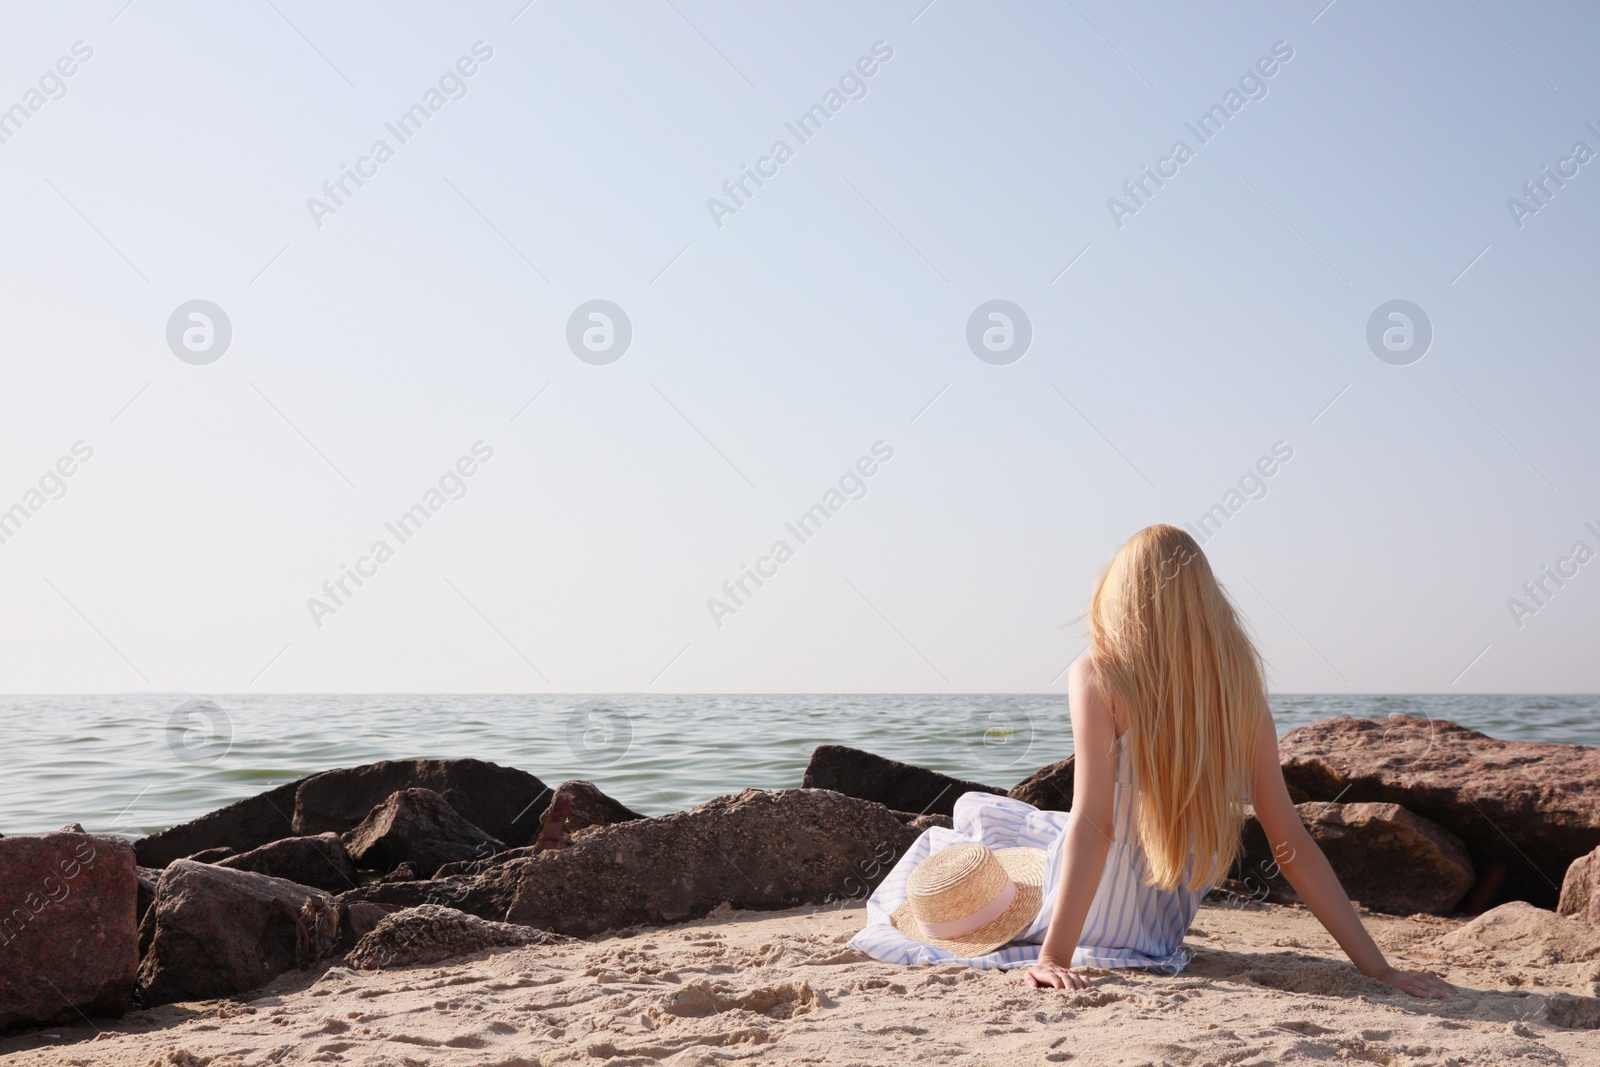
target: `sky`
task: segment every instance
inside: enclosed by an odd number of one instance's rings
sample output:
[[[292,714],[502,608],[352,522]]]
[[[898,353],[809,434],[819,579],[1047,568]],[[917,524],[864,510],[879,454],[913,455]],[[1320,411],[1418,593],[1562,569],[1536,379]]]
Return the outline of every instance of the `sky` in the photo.
[[[1156,521],[1190,525],[1257,638],[1276,690],[1292,692],[1591,692],[1600,689],[1600,443],[1596,439],[1600,258],[1600,11],[1577,3],[1204,3],[712,2],[349,4],[105,2],[5,7],[0,22],[0,522],[0,692],[1037,692],[1063,690],[1095,579],[1127,536]]]

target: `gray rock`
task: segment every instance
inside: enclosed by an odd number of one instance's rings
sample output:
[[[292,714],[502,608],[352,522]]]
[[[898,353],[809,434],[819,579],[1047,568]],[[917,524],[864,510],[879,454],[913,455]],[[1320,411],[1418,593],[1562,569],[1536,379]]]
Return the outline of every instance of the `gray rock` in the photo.
[[[1069,757],[1040,769],[1012,788],[1007,795],[1045,811],[1071,811],[1074,783],[1074,756]]]
[[[254,872],[180,860],[166,867],[144,926],[149,930],[149,945],[139,969],[136,997],[144,1006],[229,996],[255,989],[290,969],[309,967],[330,953],[337,939],[339,911],[332,897],[324,892]]]
[[[1460,838],[1395,804],[1307,802],[1296,806],[1304,825],[1327,858],[1347,896],[1372,910],[1403,914],[1450,915],[1475,880],[1472,864]],[[1252,813],[1246,820],[1243,832],[1244,850],[1234,874],[1254,890],[1250,895],[1279,902],[1296,902],[1300,899],[1282,876],[1260,824]]]
[[[427,904],[384,915],[371,931],[362,937],[346,958],[346,965],[358,970],[374,970],[431,964],[494,947],[557,944],[571,939],[542,930],[482,919],[448,907]]]
[[[298,835],[348,831],[366,818],[369,812],[395,792],[417,787],[436,791],[458,815],[496,840],[514,847],[529,844],[539,829],[551,792],[539,779],[525,772],[474,759],[385,761],[350,769],[333,770],[307,778],[297,793],[293,828]]]
[[[248,852],[216,860],[216,866],[259,873],[336,893],[356,887],[356,869],[339,835],[327,833],[313,836],[287,838],[261,846]]]
[[[205,850],[222,846],[238,850],[249,850],[272,841],[293,835],[293,818],[296,791],[303,779],[278,786],[266,792],[239,801],[190,821],[153,834],[134,843],[139,866],[163,868],[173,861]]]
[[[779,909],[806,904],[865,899],[920,833],[882,805],[827,790],[810,788],[775,791],[752,790],[715,799],[691,811],[590,829],[568,847],[543,851],[490,870],[465,885],[455,906],[473,914],[580,936],[625,926],[672,923],[703,916],[723,902],[740,909]]]
[[[831,790],[884,805],[894,810],[910,813],[952,815],[955,801],[965,792],[981,792],[1006,796],[1005,790],[953,777],[842,745],[821,745],[814,750],[802,780],[802,788]]]
[[[226,847],[242,853],[283,838],[347,832],[393,792],[413,787],[428,788],[440,793],[458,813],[494,837],[515,847],[529,844],[538,831],[551,791],[537,778],[522,771],[474,759],[382,761],[357,767],[331,770],[287,783],[135,842],[140,866],[158,868],[206,849]]]
[[[409,788],[394,793],[371,811],[360,824],[344,836],[345,847],[358,867],[388,872],[403,863],[409,863],[417,873],[429,878],[446,863],[488,857],[504,848],[503,844],[457,813],[439,794],[429,789]]]

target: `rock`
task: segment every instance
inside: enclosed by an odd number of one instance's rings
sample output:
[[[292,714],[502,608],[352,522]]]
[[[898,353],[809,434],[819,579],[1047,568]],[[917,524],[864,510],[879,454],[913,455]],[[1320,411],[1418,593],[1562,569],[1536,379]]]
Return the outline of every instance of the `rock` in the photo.
[[[305,780],[297,794],[293,828],[300,834],[349,831],[394,792],[421,787],[438,793],[457,814],[498,841],[514,847],[529,844],[539,828],[551,791],[537,778],[525,772],[474,759],[439,760],[385,761],[350,769],[328,771]]]
[[[544,814],[540,832],[532,845],[502,851],[490,857],[448,863],[434,873],[435,878],[461,874],[479,874],[503,863],[548,849],[566,847],[579,835],[593,828],[646,818],[605,794],[590,782],[583,780],[569,780],[556,789]]]
[[[249,850],[272,841],[293,835],[293,817],[296,791],[303,779],[281,785],[264,793],[244,799],[190,821],[153,834],[136,842],[135,847],[139,866],[163,868],[173,861],[215,847],[224,846],[239,850]]]
[[[353,888],[357,885],[355,867],[339,835],[328,833],[312,836],[287,838],[261,846],[251,851],[217,860],[215,865],[231,869],[250,871],[337,893]]]
[[[1452,961],[1502,972],[1509,967],[1522,966],[1549,967],[1576,964],[1588,965],[1600,958],[1600,934],[1580,923],[1520,901],[1512,901],[1485,912],[1451,932],[1436,939],[1433,944]]]
[[[1074,776],[1074,756],[1069,757],[1040,769],[1012,788],[1008,794],[1011,798],[1023,801],[1041,810],[1052,811],[1070,811],[1073,796]]]
[[[136,905],[136,923],[142,923],[143,919],[154,899],[162,872],[160,869],[141,867],[136,867],[137,892]]]
[[[1591,926],[1600,925],[1600,847],[1574,861],[1568,867],[1563,880],[1557,908],[1558,914],[1578,919]]]
[[[74,833],[83,834],[87,832],[80,822],[70,822],[57,831],[63,833]]]
[[[405,882],[427,880],[430,876],[422,874],[410,860],[399,863],[379,880],[384,883]],[[453,862],[445,866],[457,867],[464,866],[463,862]],[[472,862],[484,862],[482,861],[468,861]]]
[[[464,909],[462,903],[471,897],[476,878],[469,875],[454,875],[408,881],[386,882],[361,887],[340,894],[337,901],[346,908],[358,903],[375,903],[392,909],[413,907],[424,904],[436,904]],[[500,918],[503,913],[483,912],[486,917]]]
[[[546,848],[537,844],[503,851],[482,859],[453,862],[440,867],[434,874],[434,880],[460,875],[476,875],[515,859],[536,854]]]
[[[1571,863],[1600,845],[1600,750],[1586,746],[1498,740],[1443,720],[1395,716],[1376,720],[1332,718],[1293,731],[1279,742],[1286,782],[1314,800],[1395,803],[1453,833],[1464,842],[1479,879],[1461,906],[1475,912],[1503,900],[1522,899],[1543,907],[1556,906],[1560,879]]]
[[[197,863],[216,863],[239,854],[234,848],[227,846],[219,846],[202,850],[186,857],[181,857]]]
[[[864,900],[919,834],[882,805],[822,789],[808,788],[776,791],[753,790],[714,799],[690,811],[591,829],[569,847],[544,851],[498,866],[470,881],[454,906],[471,913],[573,935],[587,935],[630,925],[671,923],[701,917],[724,903],[736,909],[775,909],[842,900]]]
[[[571,780],[561,784],[554,793],[543,817],[540,833],[534,844],[535,849],[564,847],[570,843],[573,832],[593,826],[616,824],[645,818],[605,794],[587,780]]]
[[[503,844],[457,813],[441,795],[428,788],[407,788],[391,795],[343,838],[350,855],[359,867],[387,871],[409,861],[417,872],[429,877],[447,862],[485,858],[505,848]]]
[[[133,849],[125,839],[111,835],[90,835],[73,831],[9,837],[0,840],[0,1006],[0,1029],[20,1024],[78,1021],[84,1016],[121,1016],[129,1002],[138,963],[135,917],[138,890]]]
[[[559,935],[523,926],[485,920],[448,907],[427,904],[387,914],[357,944],[346,958],[346,965],[360,971],[431,964],[493,947],[554,944],[569,940]]]
[[[1462,842],[1451,833],[1395,804],[1307,802],[1296,806],[1301,820],[1327,858],[1347,896],[1373,910],[1404,914],[1424,913],[1448,916],[1474,881],[1474,871]],[[1253,813],[1245,819],[1243,852],[1234,874],[1254,889],[1250,895],[1280,902],[1299,902],[1299,898],[1279,871],[1265,834]]]
[[[364,902],[353,902],[348,905],[341,905],[341,942],[348,939],[350,943],[345,952],[374,928],[387,915],[397,910],[396,906]]]
[[[429,788],[441,794],[459,814],[494,837],[515,846],[527,845],[538,831],[550,792],[539,779],[522,771],[474,759],[387,761],[329,771],[292,781],[136,842],[139,865],[159,868],[200,851],[224,845],[242,853],[283,838],[347,832],[393,792],[414,787]]]
[[[338,936],[338,909],[330,894],[259,873],[179,860],[165,869],[146,923],[153,934],[138,973],[137,997],[144,1006],[230,996],[257,988],[290,969],[310,966],[331,952]]]
[[[802,788],[830,790],[881,804],[898,811],[914,813],[952,815],[955,800],[965,792],[984,792],[1005,796],[1005,790],[955,778],[930,770],[903,763],[850,747],[838,745],[821,745],[814,750],[803,777]]]

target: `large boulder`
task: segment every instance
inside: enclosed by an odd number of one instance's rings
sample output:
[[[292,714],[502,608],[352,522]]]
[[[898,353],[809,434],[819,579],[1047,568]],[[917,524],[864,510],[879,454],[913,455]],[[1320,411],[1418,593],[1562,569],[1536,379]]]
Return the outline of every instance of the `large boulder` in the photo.
[[[802,778],[802,788],[830,790],[884,805],[892,809],[917,815],[930,813],[952,815],[955,801],[965,792],[982,792],[1006,796],[1005,790],[953,777],[846,746],[829,744],[818,746],[814,751]]]
[[[423,760],[382,761],[352,768],[331,770],[292,781],[136,842],[139,865],[158,868],[204,850],[228,846],[241,854],[282,838],[346,832],[361,822],[372,809],[396,791],[419,786],[439,792],[458,813],[494,837],[513,846],[529,844],[539,829],[550,791],[538,778],[526,772],[475,759]]]
[[[1564,877],[1557,908],[1559,914],[1578,919],[1592,926],[1600,926],[1600,847],[1569,864]]]
[[[1521,899],[1549,909],[1557,904],[1561,876],[1572,862],[1600,846],[1600,750],[1586,746],[1499,740],[1443,720],[1395,716],[1384,719],[1330,718],[1290,732],[1279,743],[1286,783],[1313,800],[1398,804],[1452,832],[1464,842],[1479,879],[1461,905],[1476,912],[1504,900]]]
[[[290,837],[264,845],[245,853],[233,855],[216,861],[216,866],[259,873],[336,893],[356,887],[356,869],[339,835],[333,832],[314,836]]]
[[[133,849],[125,839],[110,835],[60,832],[0,839],[0,1030],[17,1024],[77,1021],[83,1016],[121,1016],[130,1001],[138,960],[135,918],[138,887]]]
[[[1309,802],[1295,806],[1304,825],[1327,858],[1347,896],[1374,910],[1405,914],[1449,915],[1475,880],[1473,868],[1460,838],[1395,804]],[[1258,820],[1252,813],[1245,821],[1242,852],[1235,873],[1256,895],[1283,902],[1300,900],[1283,876]]]
[[[750,790],[712,800],[690,811],[591,829],[569,846],[518,859],[478,876],[454,907],[487,917],[579,936],[637,924],[664,924],[702,917],[723,902],[740,909],[778,909],[813,903],[864,899],[920,834],[883,805],[815,788],[775,791]]]
[[[137,997],[144,1006],[229,996],[255,989],[290,969],[309,967],[332,951],[338,936],[339,910],[330,894],[278,878],[180,859],[165,868],[154,903],[145,921],[150,943],[138,971]]]
[[[345,832],[364,820],[373,808],[397,791],[421,787],[438,793],[457,814],[503,844],[514,847],[528,844],[538,831],[551,791],[532,774],[474,759],[434,760],[384,761],[352,769],[328,771],[308,778],[297,792],[294,826],[296,834]]]
[[[381,918],[372,930],[362,937],[345,959],[347,966],[359,970],[380,970],[385,968],[427,965],[494,947],[556,944],[569,939],[547,931],[487,920],[445,906],[426,904],[390,913]]]
[[[138,864],[143,867],[162,868],[175,860],[191,856],[202,851],[224,846],[243,852],[292,835],[296,791],[304,778],[283,784],[256,796],[248,797],[190,821],[150,835],[135,843]]]
[[[365,820],[344,836],[345,847],[358,867],[387,872],[406,862],[424,877],[430,877],[446,863],[485,858],[503,849],[504,844],[461,816],[440,794],[426,788],[408,788],[394,793],[370,811]]]
[[[1012,788],[1008,794],[1011,798],[1020,800],[1042,810],[1051,811],[1070,811],[1073,797],[1074,777],[1074,757],[1070,755],[1064,759],[1041,768]]]

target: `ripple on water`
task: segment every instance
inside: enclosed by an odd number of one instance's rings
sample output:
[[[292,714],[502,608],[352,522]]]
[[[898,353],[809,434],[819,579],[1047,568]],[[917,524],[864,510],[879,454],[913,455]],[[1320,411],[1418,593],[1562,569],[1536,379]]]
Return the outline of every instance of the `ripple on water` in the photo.
[[[168,744],[167,718],[188,695],[123,694],[114,696],[0,697],[0,748],[6,755],[0,786],[0,833],[36,832],[77,820],[93,830],[145,834],[315,771],[384,759],[475,757],[526,769],[553,785],[568,778],[587,778],[641,813],[660,814],[748,787],[795,787],[815,745],[839,742],[1002,788],[1072,751],[1066,703],[1061,694],[986,695],[466,695],[252,695],[211,697],[226,715],[232,744],[213,764],[183,763]],[[1502,738],[1600,744],[1600,698],[1593,696],[1492,696],[1469,694],[1275,695],[1272,706],[1281,732],[1334,715],[1376,717],[1397,713],[1445,718]]]

